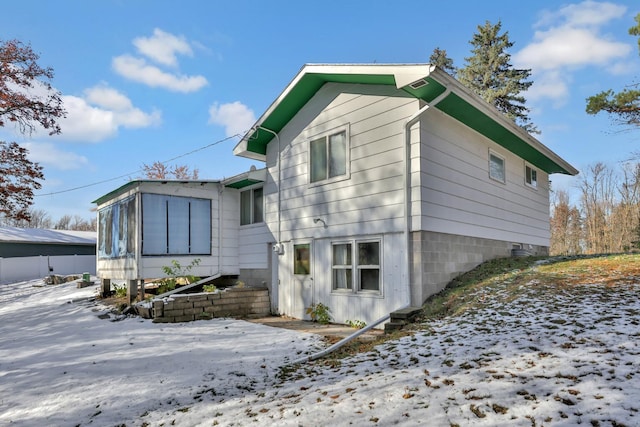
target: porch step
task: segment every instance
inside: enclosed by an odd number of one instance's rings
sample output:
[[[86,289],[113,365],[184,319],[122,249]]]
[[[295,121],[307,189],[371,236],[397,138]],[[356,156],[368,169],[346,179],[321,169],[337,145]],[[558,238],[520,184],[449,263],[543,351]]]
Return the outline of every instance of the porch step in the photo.
[[[418,316],[421,311],[421,307],[409,307],[390,313],[390,322],[385,324],[385,332],[389,332],[393,331],[400,330],[408,324],[413,322],[416,317]]]

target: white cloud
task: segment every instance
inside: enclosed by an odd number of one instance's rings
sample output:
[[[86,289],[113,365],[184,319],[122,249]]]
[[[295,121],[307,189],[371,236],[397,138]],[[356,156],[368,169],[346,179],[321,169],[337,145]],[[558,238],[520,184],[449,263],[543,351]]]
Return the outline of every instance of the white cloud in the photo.
[[[541,17],[535,26],[542,26],[557,25],[558,21],[562,25],[568,24],[578,26],[598,26],[606,23],[613,19],[622,17],[626,11],[626,7],[607,2],[597,2],[588,0],[578,4],[573,4],[560,8],[557,12],[545,11],[541,12]]]
[[[568,5],[555,11],[544,11],[535,27],[540,29],[534,33],[533,41],[511,57],[517,68],[532,68],[534,85],[527,93],[527,97],[532,100],[544,98],[552,99],[557,107],[562,105],[569,96],[569,84],[572,80],[572,74],[581,68],[591,66],[601,67],[609,72],[618,73],[625,69],[623,64],[625,59],[633,50],[633,46],[627,43],[617,41],[602,33],[602,28],[613,20],[620,18],[626,13],[626,7],[606,2],[585,1],[581,3]]]
[[[232,136],[238,134],[244,134],[256,122],[254,112],[245,105],[238,101],[220,105],[218,103],[214,103],[209,110],[209,123],[219,125],[224,127],[226,136]]]
[[[624,43],[607,40],[586,28],[577,28],[567,26],[536,33],[534,37],[535,41],[524,48],[514,56],[514,62],[529,68],[534,68],[538,70],[548,70],[568,66],[572,67],[590,65],[607,65],[613,60],[623,58],[631,52],[631,46]]]
[[[140,53],[161,64],[173,67],[178,65],[176,54],[180,54],[192,56],[193,52],[189,44],[183,36],[178,36],[165,32],[160,29],[156,28],[152,37],[140,37],[133,40],[133,43]]]
[[[173,91],[186,93],[196,91],[207,85],[208,82],[205,77],[199,75],[191,76],[180,75],[166,72],[155,66],[148,64],[144,59],[135,57],[128,55],[121,55],[113,59],[112,66],[117,73],[126,78],[153,87],[161,87]]]
[[[161,114],[157,111],[146,113],[133,106],[130,100],[123,94],[105,85],[100,85],[85,90],[85,97],[80,97],[67,95],[63,97],[64,106],[67,111],[67,118],[59,120],[62,131],[61,139],[89,142],[98,142],[116,135],[121,127],[128,128],[142,128],[156,125],[161,122]]]
[[[161,87],[172,91],[186,93],[198,91],[209,83],[202,75],[185,75],[175,71],[178,66],[178,59],[177,54],[192,56],[193,52],[190,43],[182,36],[178,36],[168,33],[156,28],[152,36],[135,38],[132,42],[143,57],[124,54],[113,58],[112,65],[115,72],[128,79],[153,87]],[[149,63],[145,57],[155,62],[161,66],[170,67],[171,71],[164,70],[158,66]]]
[[[78,169],[86,167],[89,163],[87,158],[71,152],[59,150],[53,143],[37,143],[30,142],[21,144],[29,151],[29,156],[30,160],[44,165],[47,165],[60,170],[69,170]]]

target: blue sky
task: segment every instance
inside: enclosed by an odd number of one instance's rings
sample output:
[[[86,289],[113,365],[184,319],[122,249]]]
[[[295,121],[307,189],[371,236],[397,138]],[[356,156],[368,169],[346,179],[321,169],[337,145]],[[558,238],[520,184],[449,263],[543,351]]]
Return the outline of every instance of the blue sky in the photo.
[[[470,53],[469,41],[479,25],[500,20],[514,45],[510,52],[514,66],[532,69],[534,85],[527,95],[532,120],[542,132],[537,138],[580,170],[600,160],[613,166],[640,150],[640,131],[621,132],[607,116],[588,116],[585,112],[585,98],[607,88],[619,89],[640,79],[640,60],[636,39],[627,33],[640,9],[637,1],[575,2],[452,1],[448,2],[353,0],[313,2],[267,1],[69,0],[47,1],[23,0],[4,4],[0,18],[0,39],[28,41],[40,56],[40,64],[55,69],[54,86],[62,92],[68,115],[61,123],[63,135],[50,137],[43,132],[24,137],[7,128],[0,128],[0,140],[20,142],[31,151],[31,159],[43,165],[46,178],[33,206],[48,211],[54,220],[65,214],[91,218],[92,200],[141,175],[141,165],[176,158],[172,163],[197,168],[202,179],[221,179],[244,171],[257,162],[232,156],[232,150],[239,138],[224,139],[248,129],[305,63],[426,63],[435,46],[446,50],[459,68]],[[578,179],[553,175],[553,188],[571,191]]]

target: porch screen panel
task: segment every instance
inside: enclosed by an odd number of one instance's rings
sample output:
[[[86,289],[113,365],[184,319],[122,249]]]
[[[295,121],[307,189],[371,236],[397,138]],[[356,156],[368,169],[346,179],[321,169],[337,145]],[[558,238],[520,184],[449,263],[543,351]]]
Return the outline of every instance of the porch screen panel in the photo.
[[[168,197],[168,213],[167,217],[169,238],[168,237],[169,247],[169,253],[178,255],[189,254],[189,242],[190,238],[189,227],[189,199],[174,197]]]
[[[190,199],[190,246],[190,254],[211,254],[211,234],[212,230],[211,225],[211,201],[206,199]]]
[[[142,255],[162,255],[167,254],[168,250],[167,239],[167,197],[162,195],[148,194],[142,194]]]
[[[142,200],[143,222],[142,226],[143,232],[143,255],[211,255],[211,200],[203,199],[151,194],[142,194]]]

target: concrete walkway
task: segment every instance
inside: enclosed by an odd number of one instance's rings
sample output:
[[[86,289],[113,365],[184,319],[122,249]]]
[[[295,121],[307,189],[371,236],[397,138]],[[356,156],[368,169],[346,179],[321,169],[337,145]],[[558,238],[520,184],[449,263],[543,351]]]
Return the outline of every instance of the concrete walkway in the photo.
[[[357,329],[341,324],[322,324],[314,322],[296,319],[284,316],[272,316],[268,317],[253,319],[248,319],[249,322],[260,323],[267,326],[276,327],[318,334],[327,337],[334,337],[343,338],[357,332]],[[361,339],[373,339],[384,335],[383,329],[371,329],[358,338]]]

